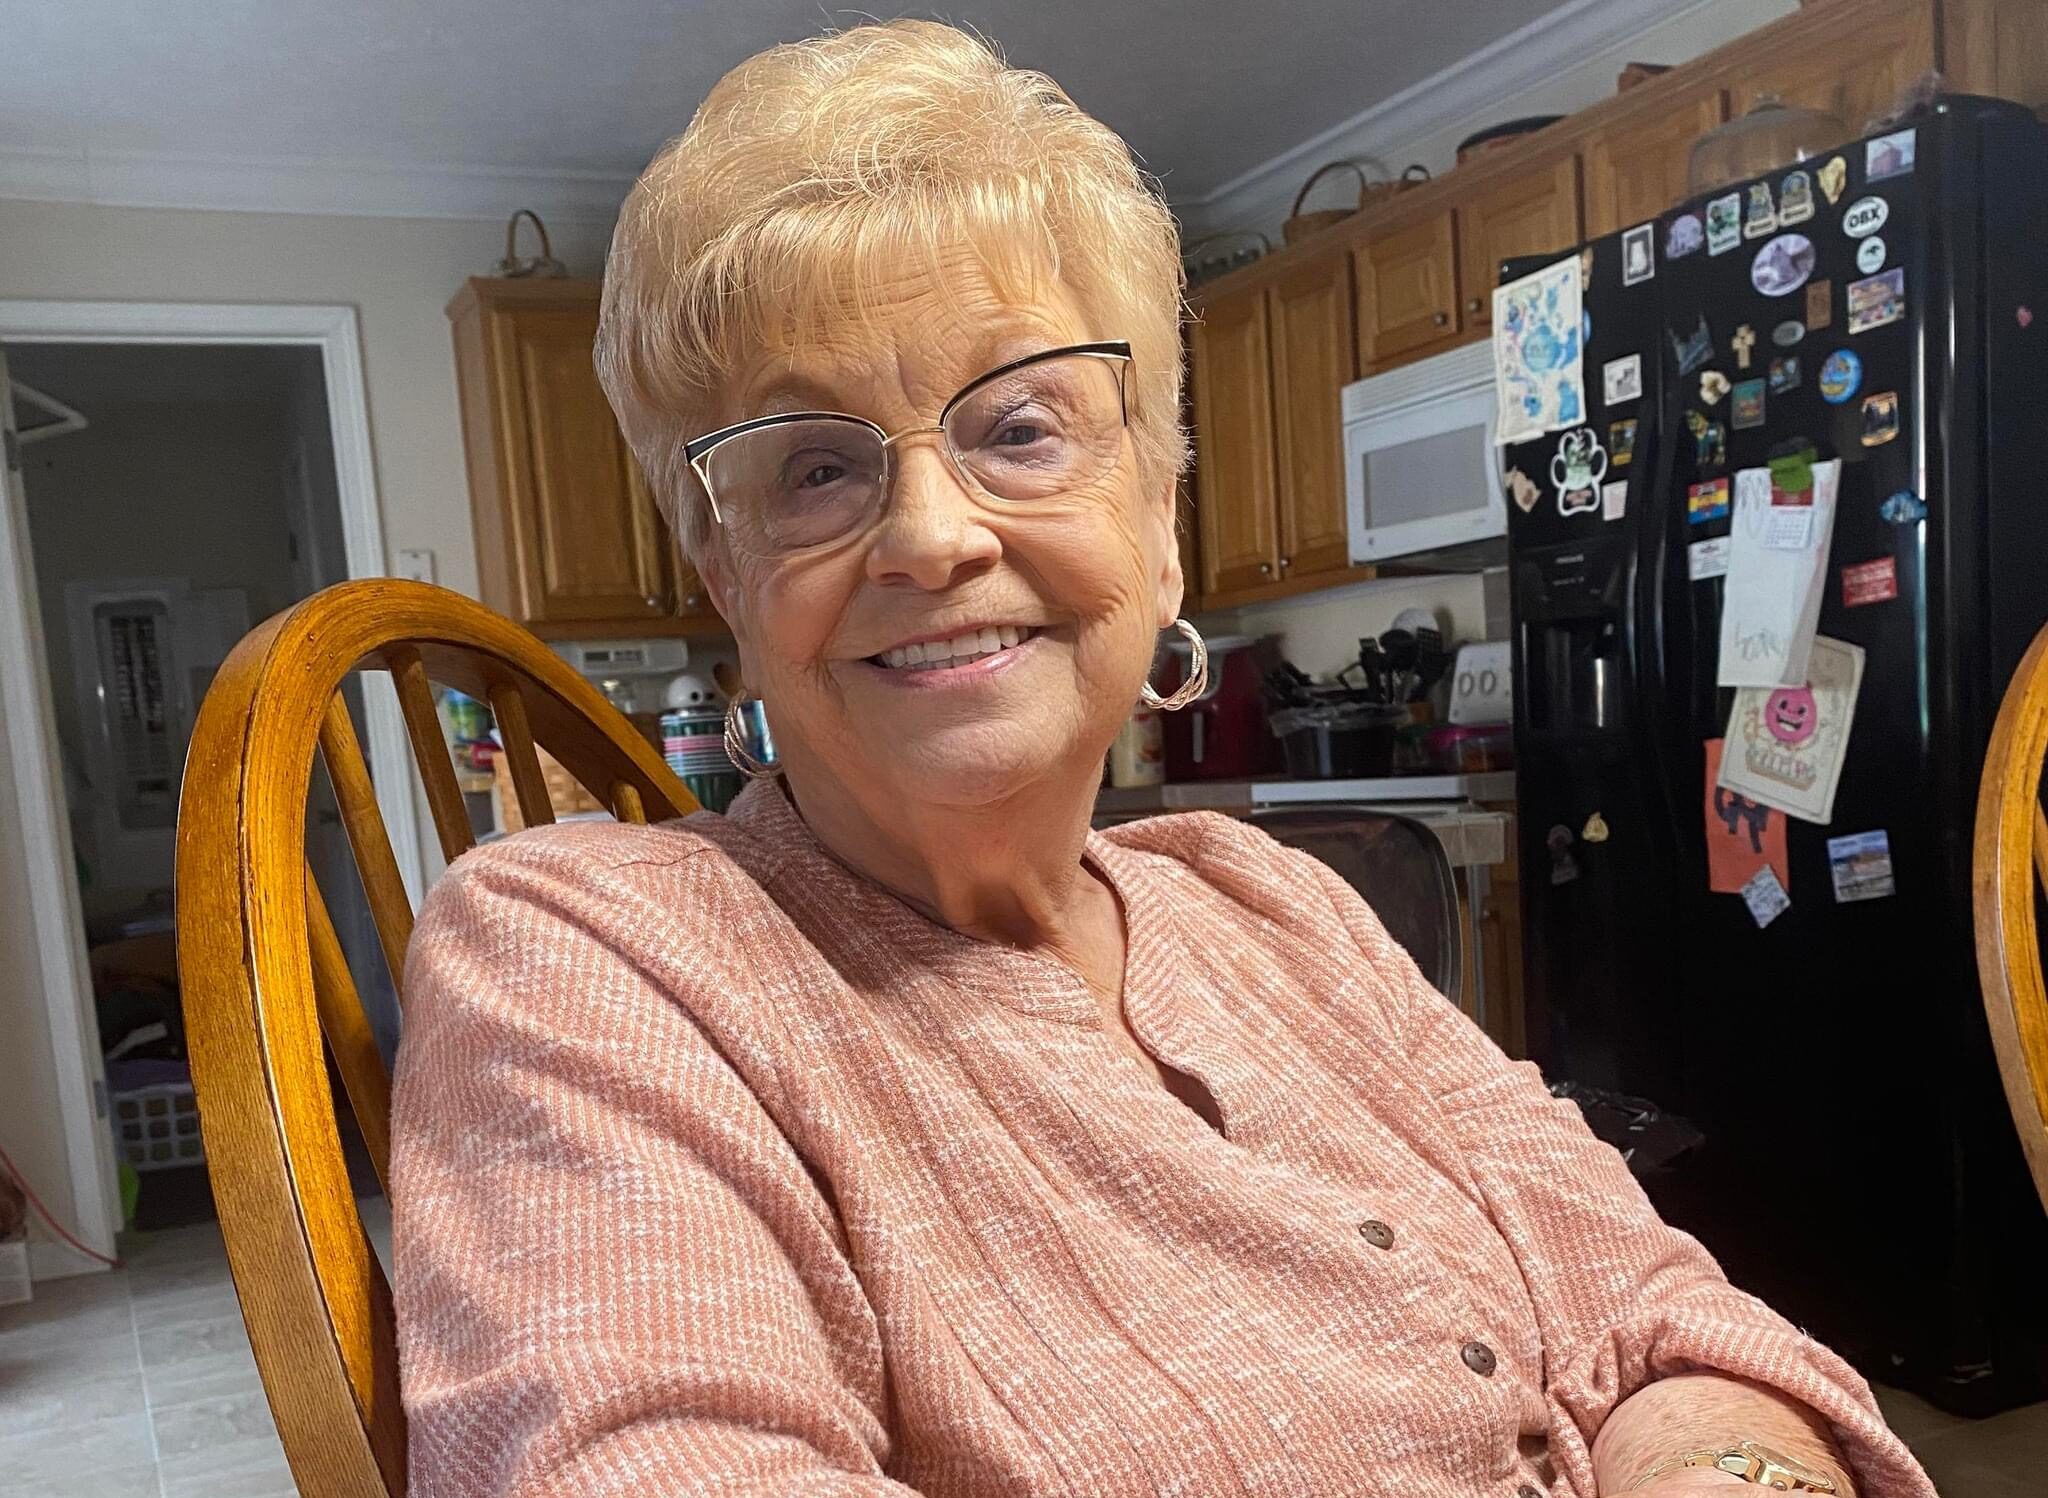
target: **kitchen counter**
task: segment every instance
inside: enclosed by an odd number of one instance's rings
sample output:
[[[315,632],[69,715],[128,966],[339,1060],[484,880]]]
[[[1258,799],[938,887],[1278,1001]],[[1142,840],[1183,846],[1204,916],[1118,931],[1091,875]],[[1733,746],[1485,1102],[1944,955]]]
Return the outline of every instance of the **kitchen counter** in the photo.
[[[1508,803],[1514,800],[1514,775],[1510,770],[1468,775],[1414,775],[1352,780],[1257,780],[1189,782],[1130,788],[1105,788],[1098,793],[1096,816],[1099,822],[1180,811],[1211,810],[1239,816],[1263,808],[1341,803],[1371,807],[1412,817],[1427,824],[1439,838],[1454,869],[1480,869],[1500,863],[1508,856],[1506,815],[1482,809],[1476,802]]]

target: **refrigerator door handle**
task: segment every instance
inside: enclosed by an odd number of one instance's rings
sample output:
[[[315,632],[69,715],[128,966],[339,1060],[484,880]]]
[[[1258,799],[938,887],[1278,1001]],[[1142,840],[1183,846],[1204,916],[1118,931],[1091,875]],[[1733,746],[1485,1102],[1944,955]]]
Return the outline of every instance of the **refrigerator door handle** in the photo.
[[[1689,718],[1690,698],[1681,710],[1672,702],[1666,643],[1672,486],[1677,468],[1678,434],[1682,429],[1683,403],[1674,367],[1666,362],[1667,379],[1660,381],[1660,401],[1653,462],[1638,538],[1633,594],[1627,614],[1632,631],[1631,654],[1636,674],[1638,727],[1650,777],[1663,810],[1674,850],[1684,846],[1684,825],[1673,792],[1673,771],[1664,740],[1670,721]]]

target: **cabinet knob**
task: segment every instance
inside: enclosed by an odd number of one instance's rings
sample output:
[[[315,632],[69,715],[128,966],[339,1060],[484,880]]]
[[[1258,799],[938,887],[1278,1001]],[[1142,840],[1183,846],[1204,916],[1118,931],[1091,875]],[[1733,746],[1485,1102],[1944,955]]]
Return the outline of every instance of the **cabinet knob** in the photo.
[[[1474,314],[1481,314],[1484,310],[1484,304],[1480,298],[1474,297],[1467,302],[1467,311]]]
[[[1260,563],[1258,569],[1260,575],[1270,575],[1273,569],[1270,563]]]
[[[659,609],[662,605],[662,600],[660,596],[656,594],[645,595],[644,602],[649,609]]]
[[[686,597],[683,601],[683,605],[686,610],[695,610],[701,605],[701,596],[693,594]]]
[[[1291,567],[1291,557],[1282,556],[1279,560],[1279,565],[1283,571]]]
[[[1433,316],[1433,324],[1438,327],[1443,327],[1447,326],[1450,320],[1449,313],[1442,311],[1438,311]]]

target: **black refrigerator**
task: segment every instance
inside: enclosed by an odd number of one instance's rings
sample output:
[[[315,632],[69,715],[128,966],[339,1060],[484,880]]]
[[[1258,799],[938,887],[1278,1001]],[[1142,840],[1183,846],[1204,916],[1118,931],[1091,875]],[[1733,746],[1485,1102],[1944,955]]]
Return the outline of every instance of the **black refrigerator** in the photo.
[[[1653,222],[1579,247],[1583,388],[1580,424],[1507,446],[1520,847],[1529,1049],[1552,1082],[1643,1101],[1662,1118],[1630,1158],[1660,1211],[1704,1239],[1733,1277],[1888,1382],[1909,1384],[1952,1409],[1987,1410],[2039,1396],[2048,1363],[2048,1224],[2027,1180],[1986,1035],[1972,943],[1971,852],[1976,783],[2002,688],[2048,613],[2048,128],[2014,105],[1951,95],[1864,141],[1682,205]],[[1736,692],[1716,684],[1731,521],[1726,483],[1774,461],[1840,463],[1832,533],[1822,557],[1817,635],[1862,648],[1862,682],[1827,822],[1780,816],[1768,850],[1757,805],[1708,779],[1708,743],[1724,738]],[[1767,854],[1786,904],[1728,891],[1724,855],[1744,841],[1739,867]],[[1628,1149],[1630,1108],[1609,1098],[1595,1124]],[[1556,256],[1504,265],[1507,281]]]

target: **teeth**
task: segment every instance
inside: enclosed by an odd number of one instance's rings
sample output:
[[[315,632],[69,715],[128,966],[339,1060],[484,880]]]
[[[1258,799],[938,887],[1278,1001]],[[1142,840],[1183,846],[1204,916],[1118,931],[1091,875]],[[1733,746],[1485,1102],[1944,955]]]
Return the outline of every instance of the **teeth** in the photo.
[[[1005,649],[1013,648],[1033,636],[1032,628],[1003,625],[985,628],[944,641],[935,641],[891,648],[875,658],[890,669],[932,669],[968,664]]]

